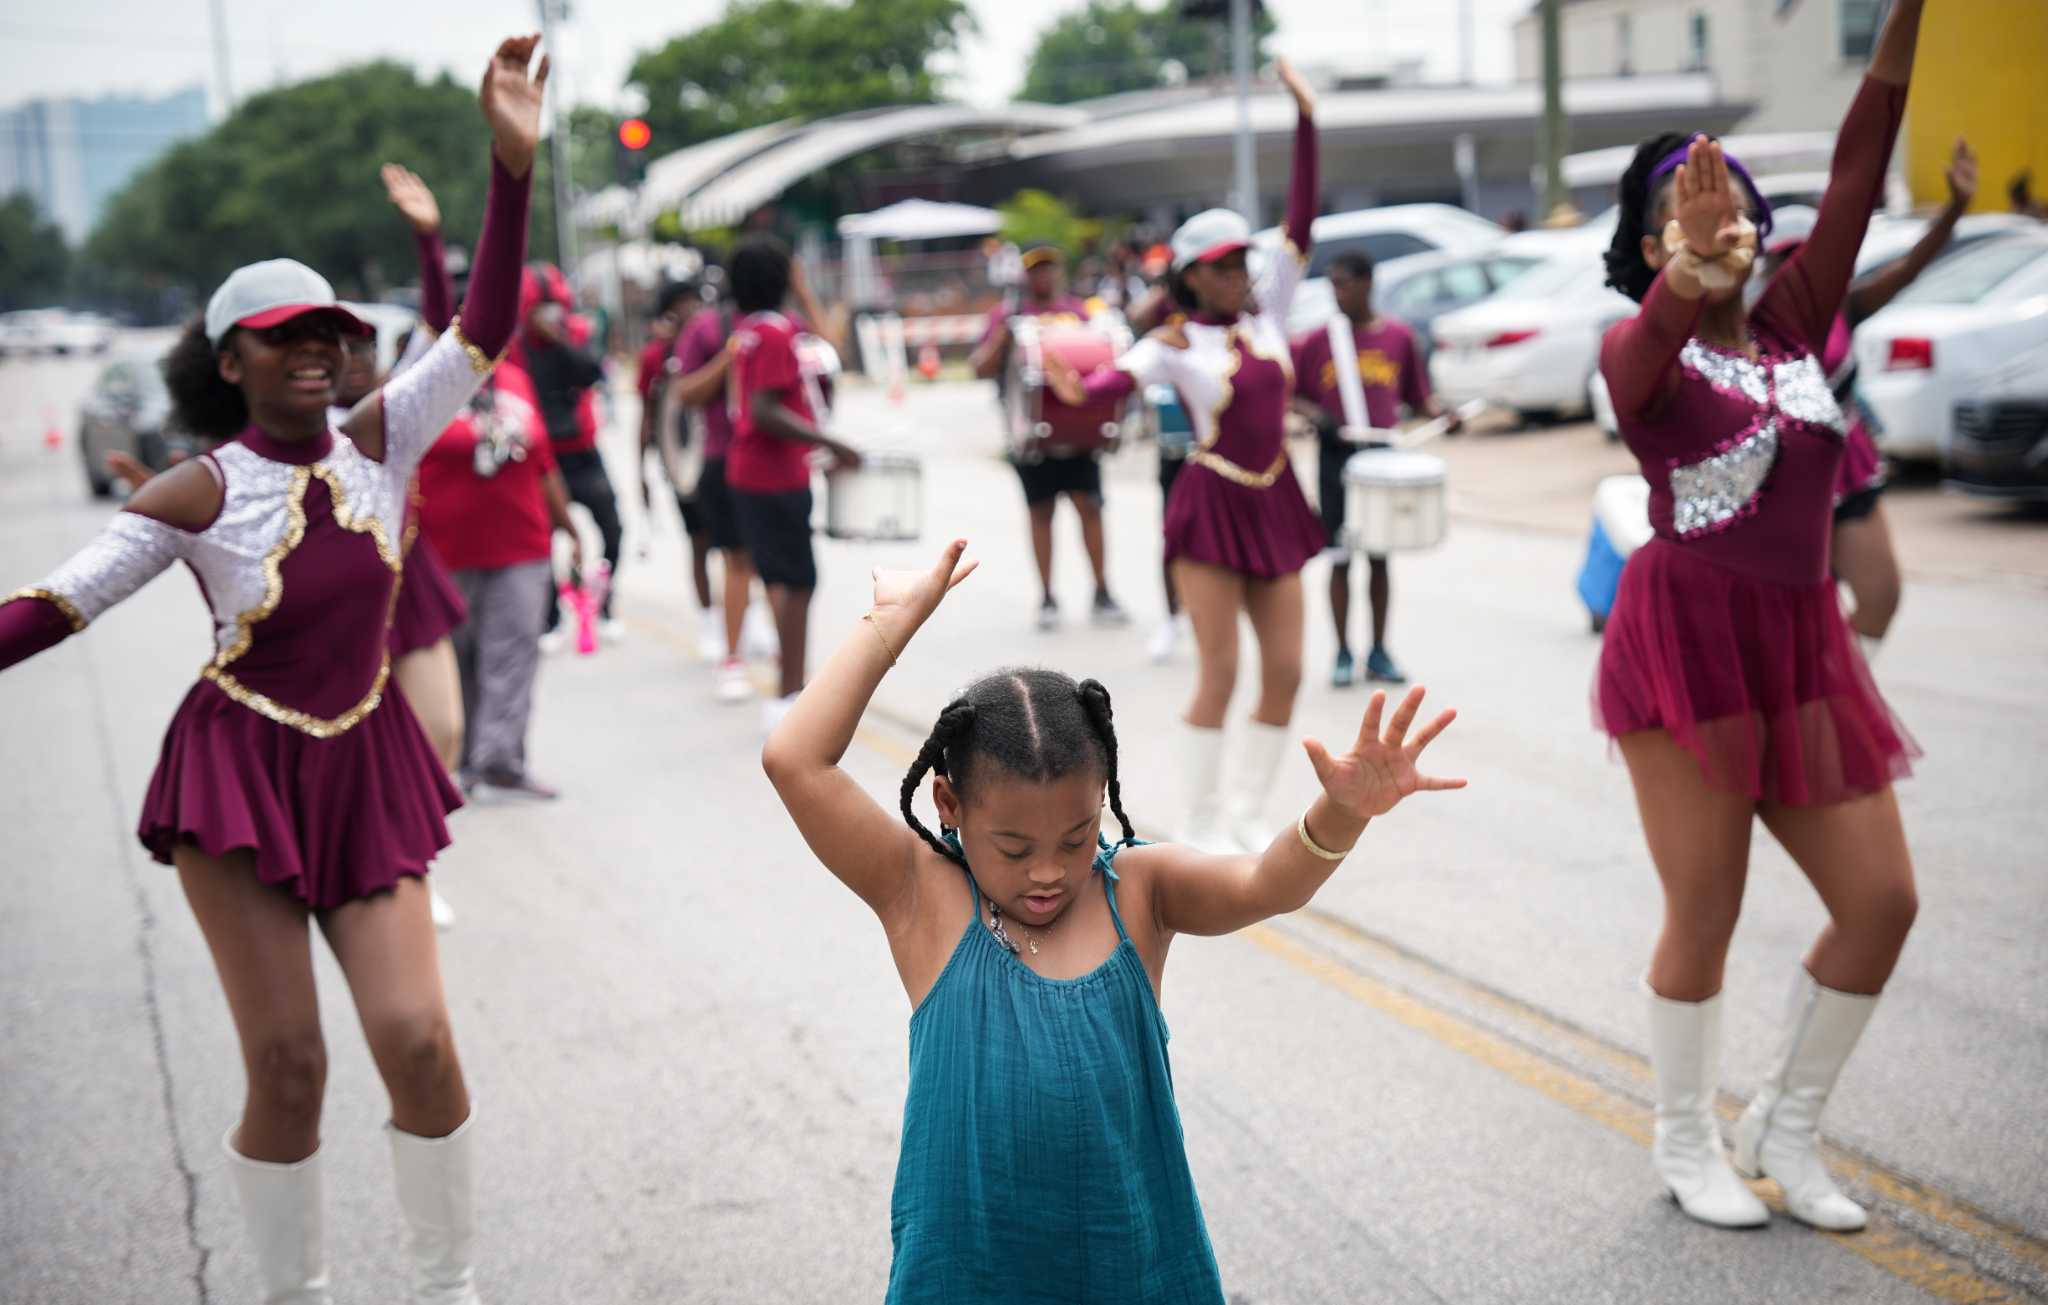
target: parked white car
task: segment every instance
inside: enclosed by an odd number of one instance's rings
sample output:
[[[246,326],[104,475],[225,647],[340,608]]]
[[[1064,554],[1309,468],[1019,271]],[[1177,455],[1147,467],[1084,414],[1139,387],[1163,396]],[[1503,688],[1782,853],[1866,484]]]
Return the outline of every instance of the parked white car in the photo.
[[[1491,298],[1437,319],[1430,368],[1434,388],[1448,405],[1477,400],[1523,413],[1583,414],[1590,408],[1601,338],[1608,326],[1636,312],[1636,304],[1604,284],[1604,239],[1589,234],[1548,233],[1553,247],[1542,265],[1524,272]]]
[[[1985,240],[1939,263],[1858,329],[1854,345],[1859,368],[1858,394],[1876,418],[1873,434],[1885,454],[1901,460],[1939,461],[1950,443],[1955,404],[1980,392],[1989,377],[2013,358],[2048,339],[2048,227],[2038,227]]]
[[[112,346],[116,328],[111,321],[96,314],[71,312],[56,308],[13,311],[0,317],[0,353],[26,355],[45,353],[67,354],[101,354]]]
[[[1298,289],[1287,321],[1289,334],[1294,336],[1326,322],[1335,312],[1334,296],[1326,276],[1331,261],[1341,253],[1362,251],[1371,257],[1376,265],[1390,265],[1405,256],[1435,251],[1476,252],[1499,241],[1506,233],[1498,224],[1461,208],[1436,202],[1393,205],[1316,217],[1311,230],[1313,245],[1306,279]],[[1253,258],[1270,258],[1282,240],[1279,226],[1260,231],[1253,238]]]

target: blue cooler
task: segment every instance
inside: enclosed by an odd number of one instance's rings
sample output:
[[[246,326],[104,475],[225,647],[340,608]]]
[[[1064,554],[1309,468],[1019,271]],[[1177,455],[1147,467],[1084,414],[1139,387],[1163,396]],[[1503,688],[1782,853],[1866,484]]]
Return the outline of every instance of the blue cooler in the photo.
[[[1596,487],[1586,555],[1577,579],[1577,590],[1589,614],[1592,632],[1601,632],[1615,600],[1621,575],[1628,557],[1652,536],[1647,514],[1649,487],[1640,474],[1605,477]]]

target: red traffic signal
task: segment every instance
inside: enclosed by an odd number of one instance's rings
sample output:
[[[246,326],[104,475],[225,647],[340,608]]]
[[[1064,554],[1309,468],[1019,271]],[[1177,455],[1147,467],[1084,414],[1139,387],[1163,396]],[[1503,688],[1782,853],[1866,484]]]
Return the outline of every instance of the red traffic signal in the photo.
[[[629,118],[619,124],[617,135],[620,144],[627,150],[637,151],[646,147],[651,141],[651,127],[641,118]]]

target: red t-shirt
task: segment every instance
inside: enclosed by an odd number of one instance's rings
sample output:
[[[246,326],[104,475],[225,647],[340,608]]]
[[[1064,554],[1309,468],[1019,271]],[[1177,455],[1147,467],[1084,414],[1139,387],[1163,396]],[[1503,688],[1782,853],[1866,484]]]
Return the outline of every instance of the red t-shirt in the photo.
[[[1382,317],[1369,329],[1352,327],[1369,425],[1378,428],[1392,428],[1398,422],[1402,403],[1419,412],[1432,394],[1412,329],[1394,318]],[[1297,392],[1322,407],[1339,424],[1346,420],[1327,330],[1319,328],[1301,335],[1293,345]]]
[[[479,394],[430,446],[419,465],[419,526],[449,569],[496,569],[550,557],[552,528],[541,481],[556,465],[530,379],[508,361],[500,363]],[[502,452],[494,476],[478,475],[479,415],[494,433],[494,445]]]
[[[732,398],[734,433],[727,459],[727,485],[751,493],[787,493],[809,489],[811,444],[784,438],[756,429],[751,412],[754,394],[771,393],[803,422],[816,422],[808,397],[795,345],[798,326],[780,312],[764,312],[741,317],[733,329],[739,347],[733,361],[729,391]]]
[[[644,345],[637,358],[636,388],[643,404],[648,402],[657,381],[667,374],[674,352],[675,340],[671,338],[653,337]]]
[[[698,371],[715,359],[726,346],[727,335],[725,314],[718,308],[703,308],[690,318],[676,341],[675,356],[680,374],[685,375]],[[703,405],[700,410],[704,423],[704,456],[708,459],[726,458],[733,436],[733,425],[727,398],[722,392],[719,397]]]

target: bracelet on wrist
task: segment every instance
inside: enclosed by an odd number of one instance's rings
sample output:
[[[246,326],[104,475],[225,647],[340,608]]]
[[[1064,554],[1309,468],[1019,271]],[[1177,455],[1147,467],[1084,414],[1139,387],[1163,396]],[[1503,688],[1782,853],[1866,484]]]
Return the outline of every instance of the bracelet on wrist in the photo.
[[[896,652],[892,649],[882,630],[874,612],[870,611],[861,618],[873,631],[877,640],[881,645],[888,656],[892,668],[896,665],[898,660]]]
[[[1303,811],[1297,822],[1297,835],[1304,847],[1313,855],[1322,860],[1333,862],[1341,861],[1347,857],[1352,849],[1348,848],[1340,851],[1333,851],[1325,848],[1315,841],[1309,832],[1306,823],[1307,810]]]

